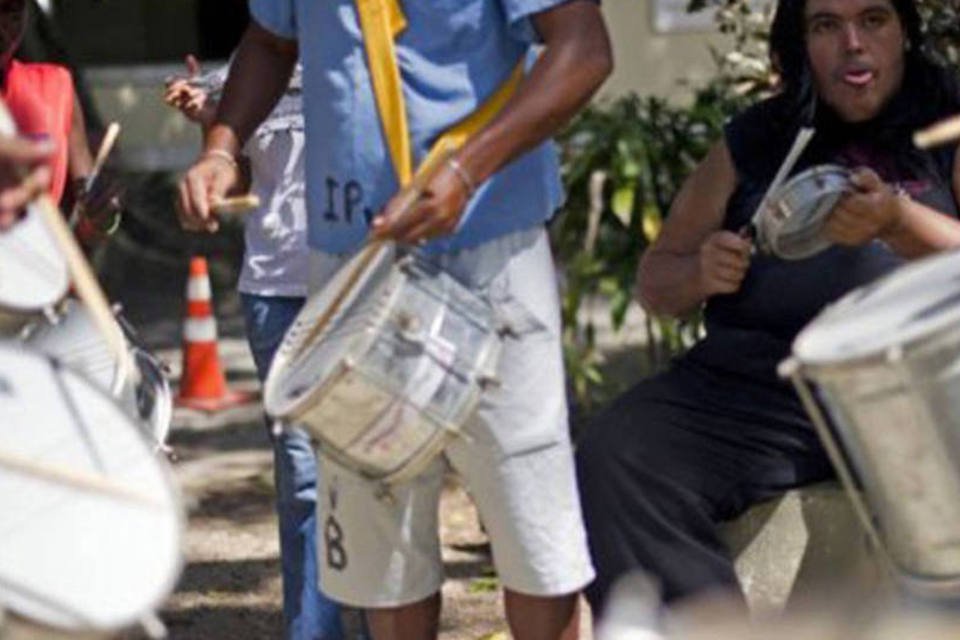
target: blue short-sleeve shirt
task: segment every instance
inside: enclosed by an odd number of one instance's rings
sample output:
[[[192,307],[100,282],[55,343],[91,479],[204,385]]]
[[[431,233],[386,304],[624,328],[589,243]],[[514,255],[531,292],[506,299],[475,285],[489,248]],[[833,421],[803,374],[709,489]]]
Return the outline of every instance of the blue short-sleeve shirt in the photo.
[[[307,132],[306,175],[310,246],[333,254],[352,251],[364,241],[369,222],[399,188],[376,107],[354,0],[250,0],[251,13],[259,25],[283,38],[298,40],[303,69],[304,112]],[[420,162],[440,133],[470,114],[498,89],[520,61],[528,57],[538,38],[529,17],[568,0],[410,0],[402,3],[408,26],[397,38],[396,46],[415,161]],[[465,211],[457,234],[431,242],[427,250],[446,251],[474,245],[546,221],[563,201],[555,146],[548,141],[509,164],[480,187]]]

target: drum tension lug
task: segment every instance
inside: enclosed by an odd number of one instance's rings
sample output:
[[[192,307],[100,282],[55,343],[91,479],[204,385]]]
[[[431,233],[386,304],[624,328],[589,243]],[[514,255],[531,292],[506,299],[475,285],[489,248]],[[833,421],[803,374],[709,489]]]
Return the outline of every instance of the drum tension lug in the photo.
[[[495,376],[491,375],[480,375],[476,380],[483,391],[501,388],[502,384],[501,380]]]
[[[379,501],[392,505],[396,504],[396,499],[389,486],[385,483],[380,483],[377,487],[375,494],[375,498]]]

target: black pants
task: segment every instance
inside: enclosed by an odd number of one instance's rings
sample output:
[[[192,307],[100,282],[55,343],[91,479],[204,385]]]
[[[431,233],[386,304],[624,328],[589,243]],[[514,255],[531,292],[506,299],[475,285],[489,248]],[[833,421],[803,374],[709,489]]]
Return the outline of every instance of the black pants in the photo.
[[[577,449],[577,470],[589,542],[598,577],[586,592],[595,612],[600,612],[611,586],[619,577],[635,569],[643,569],[659,581],[666,602],[715,588],[738,589],[732,561],[718,534],[716,522],[735,517],[752,504],[792,488],[824,479],[833,474],[820,444],[792,389],[776,380],[765,384],[681,362],[668,372],[646,380],[619,398],[585,429]]]

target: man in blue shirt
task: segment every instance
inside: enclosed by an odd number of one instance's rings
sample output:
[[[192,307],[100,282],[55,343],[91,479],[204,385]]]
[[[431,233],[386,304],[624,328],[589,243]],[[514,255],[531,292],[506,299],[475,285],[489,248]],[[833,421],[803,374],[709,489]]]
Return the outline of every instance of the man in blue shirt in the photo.
[[[482,106],[525,60],[531,67],[501,111],[433,174],[416,204],[405,212],[400,204],[397,160],[379,115],[356,5],[350,0],[251,0],[252,25],[239,47],[214,126],[206,136],[204,152],[179,186],[183,225],[202,230],[217,227],[208,205],[240,184],[234,157],[282,92],[299,54],[303,64],[309,244],[313,250],[312,285],[316,290],[347,254],[359,248],[368,234],[418,245],[469,287],[518,309],[526,319],[505,342],[498,373],[503,387],[485,394],[466,431],[471,438],[455,442],[419,477],[394,489],[392,503],[377,500],[368,482],[324,456],[320,460],[321,476],[329,496],[318,501],[319,522],[337,516],[337,539],[325,538],[320,571],[324,591],[340,601],[365,608],[376,640],[436,637],[442,580],[435,512],[446,464],[454,467],[473,496],[489,533],[513,636],[523,639],[577,636],[577,593],[593,576],[584,540],[567,431],[556,284],[544,225],[561,201],[556,155],[548,139],[586,102],[612,68],[610,47],[598,6],[591,0],[434,0],[404,3],[406,27],[394,38],[413,165],[420,163],[437,137]],[[394,17],[401,10],[397,0],[380,0]],[[534,60],[530,53],[539,45],[543,52]]]

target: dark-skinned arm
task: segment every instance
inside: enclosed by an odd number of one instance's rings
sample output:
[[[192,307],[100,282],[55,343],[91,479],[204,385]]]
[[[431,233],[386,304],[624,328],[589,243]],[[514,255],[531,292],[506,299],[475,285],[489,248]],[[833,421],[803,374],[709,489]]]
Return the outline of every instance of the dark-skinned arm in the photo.
[[[474,184],[479,185],[506,165],[559,131],[588,101],[612,70],[613,64],[610,43],[599,6],[591,0],[573,0],[532,16],[532,22],[544,45],[544,51],[502,111],[458,152],[456,157]],[[404,214],[400,207],[401,198],[394,198],[374,222],[374,234],[409,243],[454,232],[469,196],[465,183],[450,167],[442,167],[427,185],[424,196],[414,208]]]
[[[253,22],[245,33],[236,52],[218,109],[215,121],[206,133],[203,153],[179,184],[179,213],[182,226],[187,229],[212,232],[218,230],[218,221],[210,212],[212,202],[240,189],[245,181],[238,161],[231,162],[230,158],[237,159],[243,146],[262,121],[270,114],[286,89],[298,57],[297,41],[281,38]]]

